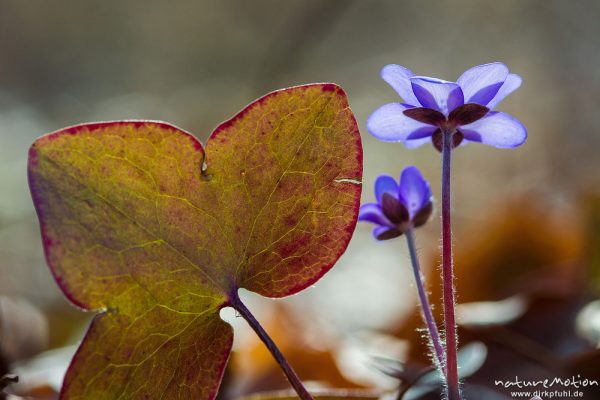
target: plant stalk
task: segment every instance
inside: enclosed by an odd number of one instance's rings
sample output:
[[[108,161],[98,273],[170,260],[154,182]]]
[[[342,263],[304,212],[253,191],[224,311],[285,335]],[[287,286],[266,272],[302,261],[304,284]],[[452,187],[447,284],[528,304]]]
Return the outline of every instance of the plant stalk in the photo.
[[[443,134],[442,161],[442,267],[443,289],[444,320],[446,353],[446,386],[448,400],[461,400],[458,375],[457,358],[457,338],[455,314],[455,298],[453,276],[452,238],[451,227],[451,192],[450,188],[451,178],[451,156],[454,130],[445,130]]]
[[[253,315],[246,307],[238,296],[237,291],[234,291],[230,297],[230,305],[244,318],[266,346],[283,371],[286,377],[294,389],[297,393],[301,400],[313,400],[313,398],[303,385],[300,379],[287,360],[273,341]]]
[[[435,353],[436,361],[439,370],[444,374],[446,370],[444,358],[444,350],[442,346],[438,329],[428,300],[428,296],[425,290],[424,279],[420,267],[416,250],[413,229],[411,226],[405,233],[409,250],[416,285],[421,305],[422,316],[428,330],[430,341]]]

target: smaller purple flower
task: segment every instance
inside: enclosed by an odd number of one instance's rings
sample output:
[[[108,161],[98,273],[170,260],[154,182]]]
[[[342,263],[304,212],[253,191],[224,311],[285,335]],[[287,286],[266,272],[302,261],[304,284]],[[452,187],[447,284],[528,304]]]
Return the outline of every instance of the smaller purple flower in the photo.
[[[376,240],[387,240],[400,236],[412,227],[422,226],[429,219],[433,208],[431,191],[428,183],[422,176],[417,168],[413,166],[408,166],[401,173],[399,185],[392,176],[380,175],[375,182],[375,195],[377,202],[364,204],[360,208],[358,220],[370,222],[377,225],[372,232]]]
[[[510,73],[506,65],[497,62],[474,67],[466,71],[454,82],[416,75],[408,69],[401,66],[392,64],[384,67],[381,72],[381,76],[402,98],[405,102],[386,104],[374,111],[367,121],[367,129],[374,136],[382,141],[402,142],[409,148],[418,147],[431,140],[437,149],[441,150],[442,138],[444,133],[452,132],[454,148],[463,142],[477,142],[500,148],[512,148],[520,145],[527,139],[527,132],[522,123],[508,114],[492,110],[501,100],[520,87],[522,80],[520,76]]]

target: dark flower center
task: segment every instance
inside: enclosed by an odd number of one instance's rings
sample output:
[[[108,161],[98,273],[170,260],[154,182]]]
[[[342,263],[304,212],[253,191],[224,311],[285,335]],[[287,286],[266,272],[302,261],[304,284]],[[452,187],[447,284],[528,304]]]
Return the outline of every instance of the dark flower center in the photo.
[[[472,123],[482,118],[489,112],[489,108],[475,103],[468,103],[454,109],[449,115],[448,118],[448,122],[452,123],[454,126],[458,126],[465,125]]]
[[[411,223],[415,227],[423,225],[429,218],[432,212],[433,206],[431,200],[426,204],[413,216],[412,220],[410,219],[410,215],[405,205],[395,197],[387,192],[382,195],[381,208],[384,214],[389,221],[397,225],[397,228],[402,232],[408,228],[408,224]]]
[[[377,237],[378,240],[388,240],[400,236],[406,232],[411,226],[418,227],[426,223],[431,215],[433,208],[432,202],[430,201],[416,213],[411,221],[410,216],[408,211],[402,202],[401,202],[394,196],[389,193],[384,193],[380,205],[384,215],[391,222],[396,225],[380,233]]]
[[[388,193],[384,193],[382,197],[381,206],[383,212],[390,222],[399,225],[408,222],[409,218],[409,214],[406,208],[397,198],[392,195]]]
[[[442,129],[438,128],[432,135],[432,142],[435,148],[440,152],[442,152],[443,142],[443,136]],[[452,147],[453,149],[457,147],[463,142],[464,136],[460,130],[456,130],[452,135]]]
[[[447,117],[442,113],[434,109],[422,107],[413,108],[403,111],[406,116],[422,123],[439,127],[432,135],[432,141],[436,149],[441,152],[442,151],[443,135],[448,134],[452,135],[452,148],[457,147],[463,140],[464,136],[458,127],[472,123],[482,118],[489,112],[489,108],[475,103],[468,103],[454,109]]]
[[[448,118],[442,113],[436,110],[430,108],[422,107],[413,108],[403,111],[405,115],[417,121],[442,128],[455,128],[459,126],[469,124],[474,122],[485,116],[489,112],[489,108],[475,103],[468,103],[454,109],[449,115]]]

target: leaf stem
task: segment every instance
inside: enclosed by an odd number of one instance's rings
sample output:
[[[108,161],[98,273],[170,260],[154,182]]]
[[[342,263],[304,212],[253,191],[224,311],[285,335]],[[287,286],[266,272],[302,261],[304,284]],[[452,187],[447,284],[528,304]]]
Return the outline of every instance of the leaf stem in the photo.
[[[454,130],[445,130],[443,134],[442,159],[442,268],[443,290],[444,321],[446,348],[446,372],[447,396],[448,400],[461,400],[459,384],[457,362],[457,339],[455,315],[455,298],[453,278],[452,236],[451,229],[451,192],[450,188],[451,178],[451,156]]]
[[[266,346],[283,371],[289,382],[302,400],[313,400],[313,398],[303,385],[299,378],[287,360],[273,341],[253,315],[242,302],[238,295],[237,290],[232,292],[230,299],[231,306],[244,318]]]
[[[433,346],[435,353],[437,367],[444,374],[446,370],[444,358],[444,350],[440,338],[437,326],[431,310],[424,284],[424,279],[420,267],[415,244],[413,228],[411,227],[405,233],[409,250],[416,285],[421,306],[422,316],[427,327],[431,344]]]

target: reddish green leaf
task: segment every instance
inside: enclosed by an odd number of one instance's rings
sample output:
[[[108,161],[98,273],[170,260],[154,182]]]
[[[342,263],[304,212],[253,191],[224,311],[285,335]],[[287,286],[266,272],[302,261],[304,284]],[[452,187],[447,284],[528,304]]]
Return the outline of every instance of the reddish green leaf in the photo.
[[[38,139],[29,150],[29,182],[40,221],[47,261],[61,289],[73,303],[84,309],[98,311],[65,377],[61,398],[75,399],[160,398],[212,399],[216,394],[232,344],[232,328],[220,319],[219,310],[229,304],[230,295],[242,287],[270,297],[287,296],[308,287],[329,270],[345,249],[355,225],[359,203],[362,155],[359,133],[344,92],[334,84],[315,84],[274,92],[254,102],[213,132],[205,149],[192,135],[165,123],[137,121],[88,124],[68,128]]]

